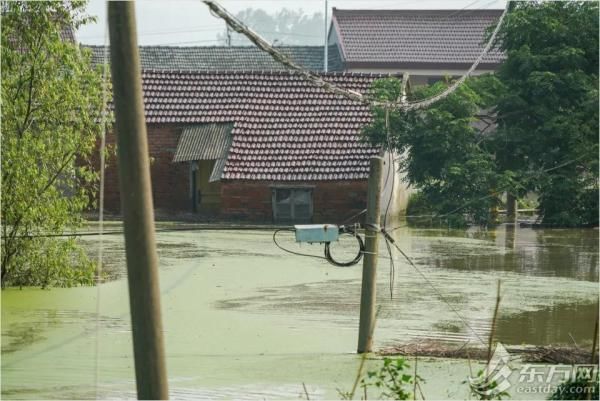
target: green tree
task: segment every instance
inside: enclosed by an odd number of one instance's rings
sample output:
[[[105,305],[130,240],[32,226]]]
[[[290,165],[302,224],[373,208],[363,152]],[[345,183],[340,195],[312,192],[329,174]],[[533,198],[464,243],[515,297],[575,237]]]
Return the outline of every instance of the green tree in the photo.
[[[515,2],[499,33],[498,46],[508,55],[497,75],[507,89],[497,100],[497,129],[494,143],[500,169],[516,171],[523,186],[540,194],[540,208],[544,223],[563,226],[598,224],[598,46],[598,2],[559,2]],[[511,188],[516,193],[522,192],[523,188]]]
[[[497,74],[470,78],[449,96],[426,109],[407,112],[391,111],[389,121],[390,140],[386,139],[385,110],[379,108],[373,109],[374,121],[363,132],[373,144],[382,144],[402,153],[409,149],[407,158],[399,166],[407,173],[407,180],[422,191],[421,201],[426,200],[433,212],[460,223],[465,213],[478,223],[485,223],[494,219],[489,209],[499,204],[501,192],[507,191],[518,196],[532,190],[539,194],[541,213],[544,223],[565,226],[598,224],[598,2],[515,2],[500,29],[498,43],[507,57]],[[394,100],[399,96],[400,81],[393,79],[375,82],[373,95],[379,99]],[[441,92],[449,84],[440,82],[428,87],[417,88],[408,100],[427,98]]]
[[[324,36],[324,25],[322,13],[315,13],[311,15],[305,14],[301,9],[293,10],[284,8],[275,13],[270,14],[261,9],[248,8],[237,13],[236,16],[238,18],[251,28],[255,30],[268,40],[277,46],[288,45],[322,45]],[[228,45],[230,40],[232,46],[247,46],[252,45],[245,36],[230,31],[230,38],[227,31],[217,34],[217,39],[224,45]]]
[[[490,210],[500,202],[496,189],[506,185],[505,181],[510,179],[510,175],[499,174],[493,154],[487,146],[490,128],[490,114],[482,111],[492,107],[496,92],[501,92],[504,88],[495,76],[487,76],[468,80],[449,96],[424,110],[407,111],[393,110],[389,112],[388,126],[386,126],[386,110],[375,107],[373,122],[362,131],[373,144],[383,144],[401,154],[407,151],[407,157],[400,161],[399,168],[405,172],[409,183],[419,189],[434,213],[443,216],[444,222],[454,226],[466,224],[463,215],[467,215],[479,224],[485,224],[491,219]],[[381,100],[394,100],[400,97],[401,81],[395,78],[377,80],[372,87],[374,96]],[[440,81],[433,85],[416,88],[409,96],[409,101],[427,98],[439,93],[447,88],[448,82]],[[389,129],[389,142],[386,136]]]
[[[54,236],[73,231],[82,223],[82,212],[93,200],[97,176],[93,169],[91,156],[103,127],[98,121],[103,105],[103,82],[101,72],[92,69],[89,54],[81,53],[77,45],[68,39],[70,30],[90,21],[84,13],[85,2],[10,2],[2,3],[2,89],[1,93],[2,105],[2,162],[2,239],[1,270],[2,286],[13,285],[65,286],[93,283],[94,267],[74,239],[63,239]]]

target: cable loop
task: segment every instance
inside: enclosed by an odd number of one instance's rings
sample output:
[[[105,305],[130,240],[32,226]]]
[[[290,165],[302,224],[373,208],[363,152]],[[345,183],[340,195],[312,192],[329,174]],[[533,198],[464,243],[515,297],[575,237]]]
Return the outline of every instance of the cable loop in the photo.
[[[340,226],[339,231],[340,235],[352,235],[357,241],[359,249],[355,257],[351,261],[345,262],[336,261],[331,254],[331,250],[330,248],[331,242],[326,242],[324,248],[324,256],[312,255],[293,251],[283,247],[277,241],[276,236],[279,232],[284,231],[294,232],[295,230],[291,228],[285,229],[279,229],[273,232],[273,242],[277,247],[285,252],[299,256],[304,256],[327,260],[332,265],[340,267],[348,267],[357,264],[362,258],[365,249],[363,240],[357,232],[361,225],[355,223],[353,228],[345,226]]]

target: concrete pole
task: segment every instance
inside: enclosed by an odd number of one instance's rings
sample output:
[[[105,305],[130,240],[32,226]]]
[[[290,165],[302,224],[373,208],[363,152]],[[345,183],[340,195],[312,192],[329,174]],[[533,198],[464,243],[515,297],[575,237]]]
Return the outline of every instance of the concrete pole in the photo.
[[[368,191],[366,221],[365,238],[365,251],[363,261],[363,268],[361,294],[360,315],[358,347],[357,349],[358,353],[372,352],[372,346],[373,332],[375,324],[376,296],[376,275],[378,251],[378,230],[381,216],[380,207],[380,202],[382,182],[383,159],[380,157],[372,157],[370,163],[370,173],[368,183]]]
[[[118,160],[121,204],[124,221],[125,240],[136,379],[138,399],[168,399],[168,390],[164,351],[156,251],[155,246],[153,209],[147,140],[142,93],[139,56],[137,44],[134,2],[114,1],[108,3],[108,11],[113,89],[117,139],[118,143]]]

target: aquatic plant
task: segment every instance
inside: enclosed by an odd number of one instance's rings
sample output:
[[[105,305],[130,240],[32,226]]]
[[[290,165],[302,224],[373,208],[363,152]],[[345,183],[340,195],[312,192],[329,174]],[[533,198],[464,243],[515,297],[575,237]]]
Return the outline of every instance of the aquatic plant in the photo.
[[[394,359],[386,357],[383,360],[383,364],[378,370],[368,371],[365,376],[360,379],[360,386],[363,390],[363,399],[368,399],[368,392],[374,390],[380,392],[376,399],[389,399],[402,400],[415,399],[414,394],[418,388],[420,392],[420,383],[425,381],[416,374],[412,375],[405,372],[410,368],[403,357]],[[342,399],[348,400],[353,399],[355,388],[349,392],[338,391]],[[412,385],[413,392],[409,391]]]

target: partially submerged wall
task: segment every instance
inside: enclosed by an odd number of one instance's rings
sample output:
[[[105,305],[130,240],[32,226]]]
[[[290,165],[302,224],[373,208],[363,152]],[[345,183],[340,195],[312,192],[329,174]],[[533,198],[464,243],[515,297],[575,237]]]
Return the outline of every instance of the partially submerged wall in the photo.
[[[277,186],[305,186],[313,189],[313,222],[341,223],[349,217],[360,212],[366,208],[367,180],[296,182],[252,181],[224,180],[221,185],[221,208],[219,217],[244,221],[273,222],[272,201],[272,189]],[[147,128],[149,152],[151,163],[151,175],[154,206],[156,210],[168,214],[191,213],[190,171],[188,163],[172,163],[181,132],[181,127],[175,124],[149,124]],[[120,203],[116,154],[112,154],[106,161],[105,186],[105,196],[104,207],[107,212],[120,213]],[[112,133],[107,136],[107,146],[114,146],[116,138]]]
[[[359,213],[366,208],[367,180],[338,181],[289,182],[255,181],[240,181],[224,180],[221,186],[221,214],[224,218],[248,221],[265,221],[269,222],[273,220],[272,197],[273,188],[291,187],[303,187],[312,189],[313,209],[313,222],[339,224],[350,217]],[[353,220],[347,223],[352,223],[357,220]]]

